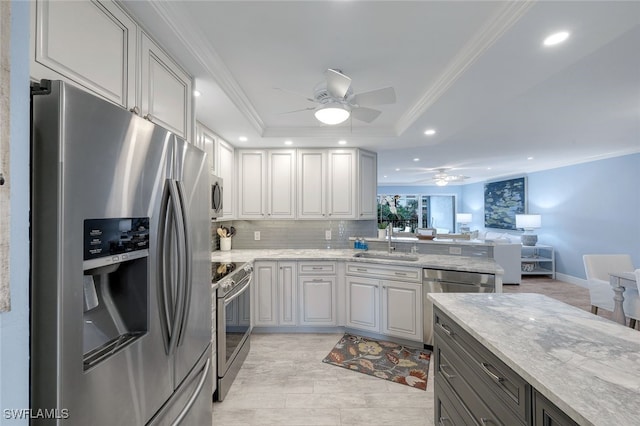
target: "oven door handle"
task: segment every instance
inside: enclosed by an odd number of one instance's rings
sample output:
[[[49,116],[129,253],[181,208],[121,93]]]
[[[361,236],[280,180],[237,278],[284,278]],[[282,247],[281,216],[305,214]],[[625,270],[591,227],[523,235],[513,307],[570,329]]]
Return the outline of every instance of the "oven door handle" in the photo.
[[[229,304],[234,300],[242,295],[242,294],[247,288],[250,284],[252,280],[252,275],[249,275],[247,280],[245,284],[232,296],[224,299],[224,305],[225,307]]]

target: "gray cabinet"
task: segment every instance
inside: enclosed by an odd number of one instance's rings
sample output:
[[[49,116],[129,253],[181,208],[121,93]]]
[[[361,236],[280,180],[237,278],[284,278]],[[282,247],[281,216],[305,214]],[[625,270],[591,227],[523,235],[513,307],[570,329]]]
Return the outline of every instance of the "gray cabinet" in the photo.
[[[434,382],[435,424],[468,425],[486,424],[507,426],[518,425],[564,425],[577,425],[569,417],[540,394],[528,383],[484,346],[436,307],[434,307]]]

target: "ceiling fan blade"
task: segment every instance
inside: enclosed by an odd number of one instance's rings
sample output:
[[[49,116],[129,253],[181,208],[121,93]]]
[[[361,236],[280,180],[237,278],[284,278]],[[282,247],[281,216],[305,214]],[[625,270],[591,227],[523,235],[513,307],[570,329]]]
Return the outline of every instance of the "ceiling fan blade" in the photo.
[[[277,87],[273,87],[274,90],[277,90],[286,93],[295,95],[299,97],[301,97],[311,102],[317,102],[312,98],[311,98],[306,95],[287,89],[285,89]]]
[[[351,112],[352,117],[365,122],[369,123],[375,120],[381,113],[381,111],[369,108],[361,107],[357,107],[359,108],[354,108]]]
[[[327,91],[334,97],[340,99],[344,98],[351,84],[351,78],[345,75],[338,71],[332,69],[328,69],[325,74],[327,83]]]
[[[297,112],[314,110],[317,108],[315,107],[309,107],[305,108],[299,109],[283,112],[277,113],[280,115],[293,113]]]
[[[353,102],[358,105],[363,106],[370,106],[388,104],[392,104],[396,102],[396,98],[395,91],[393,87],[384,88],[362,93],[355,95]]]

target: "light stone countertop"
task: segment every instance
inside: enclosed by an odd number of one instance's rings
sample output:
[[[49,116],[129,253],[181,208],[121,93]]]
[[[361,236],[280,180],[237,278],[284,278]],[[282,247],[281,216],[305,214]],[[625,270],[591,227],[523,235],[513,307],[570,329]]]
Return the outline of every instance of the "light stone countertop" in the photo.
[[[353,255],[363,250],[345,249],[267,249],[255,250],[233,249],[229,251],[213,251],[211,257],[212,262],[247,262],[257,260],[305,260],[328,261],[342,261],[374,263],[412,267],[442,269],[495,274],[501,276],[504,272],[503,268],[490,258],[449,255],[416,254],[418,261],[409,261],[363,258],[354,258]],[[387,254],[383,251],[368,251],[374,253]]]
[[[429,299],[548,399],[581,425],[640,425],[640,332],[540,294],[430,293]]]

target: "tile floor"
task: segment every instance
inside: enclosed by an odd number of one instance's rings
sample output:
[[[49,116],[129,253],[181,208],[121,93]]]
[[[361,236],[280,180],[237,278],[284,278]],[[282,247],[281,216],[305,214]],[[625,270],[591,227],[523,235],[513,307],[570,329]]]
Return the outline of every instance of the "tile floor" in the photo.
[[[213,426],[295,425],[347,425],[351,426],[406,425],[434,425],[433,398],[433,366],[430,367],[428,383],[426,391],[383,380],[320,362],[343,334],[253,334],[250,353],[224,402],[213,404]],[[504,292],[530,292],[541,293],[589,311],[589,298],[587,289],[571,284],[539,277],[525,279],[521,286],[505,286]]]

